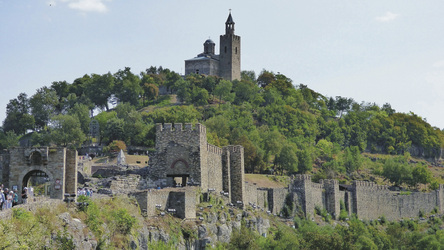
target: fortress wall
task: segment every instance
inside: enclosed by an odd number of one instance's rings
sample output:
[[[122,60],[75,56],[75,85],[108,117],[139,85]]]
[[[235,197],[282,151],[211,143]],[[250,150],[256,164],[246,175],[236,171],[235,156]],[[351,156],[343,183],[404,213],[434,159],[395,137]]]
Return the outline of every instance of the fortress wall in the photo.
[[[301,207],[307,218],[311,216],[313,216],[314,206],[312,200],[312,188],[311,175],[307,175],[303,174],[305,175],[296,175],[293,182],[292,188],[292,192],[296,193],[297,199],[297,205]]]
[[[75,150],[71,150],[67,149],[66,152],[66,164],[65,175],[66,179],[65,182],[65,192],[71,194],[76,194],[77,192],[77,176],[78,178],[77,171],[77,151]]]
[[[284,206],[286,197],[289,192],[287,188],[273,188],[268,190],[268,198],[269,196],[268,202],[269,210],[274,214],[279,214]]]
[[[311,213],[313,213],[315,208],[317,206],[321,208],[327,209],[326,204],[326,196],[324,191],[323,184],[314,183],[310,183],[312,184],[311,205],[312,209]]]
[[[223,190],[223,182],[222,159],[222,149],[213,145],[209,144],[207,144],[206,166],[207,170],[207,181],[208,179],[207,187],[212,189],[214,188],[216,192],[224,191]],[[206,173],[202,172],[202,176]],[[202,190],[206,191],[206,189]]]
[[[325,190],[325,207],[327,211],[331,214],[333,218],[337,219],[340,213],[340,204],[339,200],[341,199],[341,195],[342,195],[339,190],[339,184],[338,180],[335,180],[331,179],[329,180],[325,180],[323,181]],[[344,198],[343,196],[342,199]]]
[[[182,189],[180,190],[170,192],[168,198],[168,203],[166,209],[167,213],[169,209],[175,209],[174,215],[180,218],[196,218],[196,193],[194,189]]]
[[[170,123],[161,124],[159,122],[156,126],[156,150],[161,151],[171,142],[178,144],[189,145],[199,147],[203,137],[206,142],[206,129],[202,124],[197,124],[194,126],[190,123],[183,124],[179,123],[175,123],[174,126]]]
[[[257,204],[258,188],[256,185],[251,183],[245,182],[245,201],[244,199],[245,204]]]
[[[245,205],[245,186],[244,182],[245,178],[244,169],[244,148],[239,145],[235,146],[228,146],[223,148],[230,152],[230,173],[231,191],[230,189],[231,197],[231,201],[234,203],[241,200]]]
[[[230,189],[231,185],[230,174],[230,154],[228,150],[223,149],[222,160],[222,178],[223,190],[224,192],[228,192],[228,196],[230,202],[231,200],[231,194]]]
[[[4,150],[0,155],[0,171],[1,173],[0,178],[0,183],[2,183],[6,185],[4,186],[9,186],[9,175],[10,155],[7,150]]]
[[[355,181],[353,185],[355,194],[355,200],[353,201],[356,213],[360,219],[376,219],[384,215],[388,220],[394,220],[409,217],[417,217],[420,211],[427,213],[431,212],[434,208],[440,204],[440,190],[428,193],[414,192],[408,195],[402,195],[398,192],[390,192],[386,186],[380,186],[369,182]]]
[[[161,205],[160,210],[163,211],[167,208],[168,204],[168,200],[169,192],[171,192],[167,189],[162,189],[164,190],[151,190],[146,192],[147,199],[146,208],[147,212],[147,216],[156,216],[157,214],[156,209],[156,205]]]
[[[258,190],[257,188],[257,200],[256,205],[263,209],[265,210],[263,211],[267,211],[269,210],[268,205],[269,207],[268,198],[268,193],[269,195],[268,189],[259,188]]]

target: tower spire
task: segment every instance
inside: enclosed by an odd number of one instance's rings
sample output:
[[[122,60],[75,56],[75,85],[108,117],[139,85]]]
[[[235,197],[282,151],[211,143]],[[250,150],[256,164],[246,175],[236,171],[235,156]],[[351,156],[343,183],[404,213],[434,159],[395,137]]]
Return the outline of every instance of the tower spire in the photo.
[[[233,20],[231,13],[231,9],[229,9],[229,15],[225,24],[226,26],[226,32],[227,36],[229,34],[234,35],[234,26],[235,22]]]

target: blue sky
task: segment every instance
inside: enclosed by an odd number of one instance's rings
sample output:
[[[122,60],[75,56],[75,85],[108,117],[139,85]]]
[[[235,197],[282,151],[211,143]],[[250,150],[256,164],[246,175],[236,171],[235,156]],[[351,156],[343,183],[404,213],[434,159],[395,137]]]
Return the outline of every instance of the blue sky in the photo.
[[[242,36],[242,70],[253,70],[258,74],[263,69],[279,72],[291,78],[296,85],[302,83],[326,96],[348,96],[359,102],[374,102],[380,105],[389,102],[396,111],[407,113],[411,111],[427,120],[431,125],[444,129],[444,32],[444,1],[435,0],[425,1],[401,0],[344,1],[316,0],[311,1],[285,0],[268,1],[262,0],[249,1],[167,0],[161,1],[133,0],[0,0],[0,110],[0,120],[4,121],[7,102],[22,92],[33,95],[38,88],[49,85],[54,81],[65,81],[71,82],[85,74],[114,72],[129,66],[136,75],[150,66],[162,66],[180,73],[184,73],[184,60],[192,58],[203,51],[203,42],[209,37],[214,40],[218,52],[219,36],[224,33],[224,23],[231,8],[237,35]]]

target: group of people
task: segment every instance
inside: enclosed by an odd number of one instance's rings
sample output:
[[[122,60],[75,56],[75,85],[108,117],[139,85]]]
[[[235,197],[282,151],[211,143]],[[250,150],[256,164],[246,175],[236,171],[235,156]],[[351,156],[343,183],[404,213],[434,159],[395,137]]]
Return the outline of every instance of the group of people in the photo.
[[[8,188],[4,188],[4,187],[3,183],[0,187],[0,204],[1,210],[9,209],[18,204],[18,197],[17,190],[9,190]]]
[[[89,189],[87,188],[79,188],[77,194],[77,196],[84,195],[82,196],[92,197],[93,191],[90,187]]]

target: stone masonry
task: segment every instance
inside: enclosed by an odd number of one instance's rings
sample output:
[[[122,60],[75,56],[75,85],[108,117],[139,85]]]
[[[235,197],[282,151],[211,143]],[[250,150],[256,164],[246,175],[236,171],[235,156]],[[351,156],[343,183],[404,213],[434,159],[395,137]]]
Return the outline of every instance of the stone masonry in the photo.
[[[29,179],[33,176],[42,176],[46,177],[49,184],[49,190],[50,198],[63,199],[65,193],[74,194],[77,192],[77,151],[59,147],[37,147],[35,148],[12,148],[2,154],[1,160],[2,181],[4,185],[10,189],[15,188],[20,191],[27,186]]]

